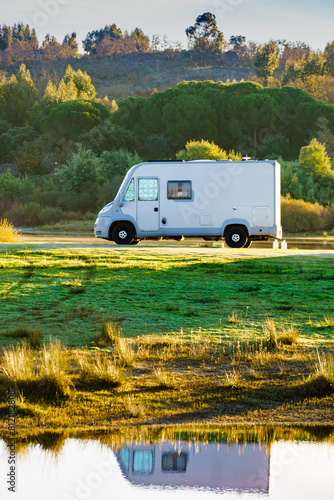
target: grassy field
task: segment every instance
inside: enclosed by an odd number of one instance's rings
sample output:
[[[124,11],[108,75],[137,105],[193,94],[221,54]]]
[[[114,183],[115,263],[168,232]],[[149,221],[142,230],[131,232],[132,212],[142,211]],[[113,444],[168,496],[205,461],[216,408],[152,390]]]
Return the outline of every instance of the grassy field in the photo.
[[[168,423],[211,422],[267,423],[278,422],[332,422],[334,405],[333,316],[334,260],[330,253],[319,256],[296,255],[279,257],[273,252],[250,251],[243,257],[230,250],[200,249],[193,251],[150,248],[123,249],[119,248],[20,250],[18,245],[15,250],[0,253],[0,344],[3,350],[1,358],[0,416],[5,427],[7,387],[15,386],[18,394],[18,427],[70,427]],[[30,371],[22,373],[18,369],[18,358]],[[49,359],[59,360],[53,365]]]
[[[39,328],[44,339],[57,338],[65,345],[71,347],[91,346],[100,332],[102,324],[112,316],[120,324],[124,337],[148,335],[178,334],[182,329],[185,336],[200,332],[203,337],[234,340],[259,339],[262,335],[262,324],[269,317],[282,326],[294,325],[303,341],[314,344],[333,341],[333,327],[329,318],[333,318],[334,260],[330,257],[290,257],[252,258],[251,251],[248,258],[235,258],[230,250],[219,255],[182,253],[181,249],[173,254],[144,249],[122,251],[109,249],[69,249],[30,251],[26,250],[0,254],[0,305],[1,309],[0,330],[1,346],[15,341],[16,331],[23,326],[32,329]]]

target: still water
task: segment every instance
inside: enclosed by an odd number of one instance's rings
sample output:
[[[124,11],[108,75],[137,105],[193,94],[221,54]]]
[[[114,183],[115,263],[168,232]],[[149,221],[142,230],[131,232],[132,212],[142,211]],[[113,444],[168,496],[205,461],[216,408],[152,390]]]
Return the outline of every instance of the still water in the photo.
[[[8,448],[4,440],[0,440],[0,500],[12,499],[21,500],[58,500],[167,499],[214,499],[218,496],[234,499],[325,500],[334,499],[334,431],[326,429],[317,436],[314,432],[277,429],[258,433],[256,429],[240,432],[234,431],[193,432],[146,431],[145,436],[118,436],[116,440],[112,434],[77,438],[46,434],[33,442],[17,442],[16,463],[15,494],[8,491],[6,483]]]

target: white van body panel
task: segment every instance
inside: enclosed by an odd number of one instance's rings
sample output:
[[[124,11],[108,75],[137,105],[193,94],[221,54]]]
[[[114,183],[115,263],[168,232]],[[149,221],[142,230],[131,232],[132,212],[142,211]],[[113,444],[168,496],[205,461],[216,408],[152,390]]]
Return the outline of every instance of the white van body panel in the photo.
[[[275,161],[214,161],[202,160],[187,162],[147,162],[136,165],[129,170],[113,203],[109,204],[101,210],[95,224],[94,232],[97,237],[111,239],[112,228],[119,222],[130,222],[135,229],[136,238],[180,237],[182,236],[223,237],[226,228],[233,225],[244,226],[249,239],[282,238],[280,207],[280,165]]]

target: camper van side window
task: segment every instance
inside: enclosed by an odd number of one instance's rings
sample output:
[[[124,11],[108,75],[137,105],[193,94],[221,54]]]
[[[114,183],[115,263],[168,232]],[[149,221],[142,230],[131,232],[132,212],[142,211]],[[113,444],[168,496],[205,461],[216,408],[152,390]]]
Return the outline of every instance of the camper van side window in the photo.
[[[123,200],[124,201],[134,201],[134,179],[132,179],[124,195]]]
[[[138,181],[138,200],[141,201],[157,201],[158,199],[158,179],[156,178],[139,178]]]
[[[170,199],[191,199],[192,197],[191,181],[168,181],[167,186],[167,198]]]

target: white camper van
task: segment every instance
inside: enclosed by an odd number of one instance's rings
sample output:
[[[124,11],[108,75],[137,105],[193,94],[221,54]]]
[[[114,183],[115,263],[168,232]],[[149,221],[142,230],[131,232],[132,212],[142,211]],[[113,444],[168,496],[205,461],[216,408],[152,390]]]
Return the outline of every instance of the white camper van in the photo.
[[[158,239],[165,238],[180,240],[184,237],[202,237],[207,240],[217,240],[224,238],[227,245],[233,248],[249,247],[252,241],[273,238],[282,239],[282,232],[280,214],[280,165],[275,161],[219,161],[199,160],[186,162],[180,161],[161,161],[140,163],[132,167],[126,175],[114,201],[105,206],[100,212],[95,223],[94,232],[97,237],[112,240],[118,244],[136,244],[142,239]]]

